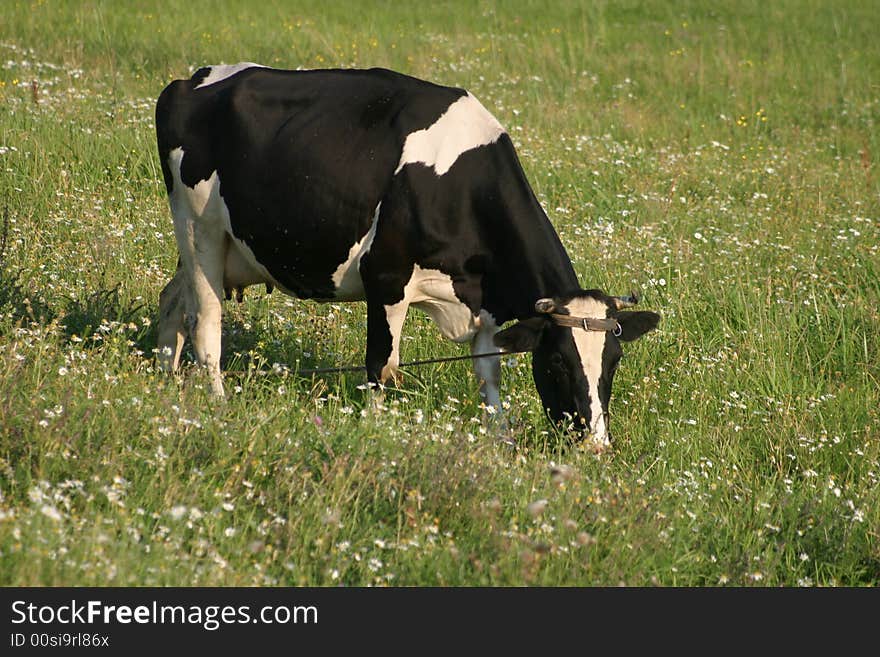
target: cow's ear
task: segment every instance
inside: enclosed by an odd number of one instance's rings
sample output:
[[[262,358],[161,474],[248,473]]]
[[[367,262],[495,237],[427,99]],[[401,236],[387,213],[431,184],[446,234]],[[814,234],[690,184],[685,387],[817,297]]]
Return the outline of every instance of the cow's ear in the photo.
[[[656,313],[648,311],[623,311],[618,313],[615,317],[621,328],[620,340],[627,342],[635,340],[657,327],[660,320],[660,315]]]
[[[519,321],[510,327],[496,333],[493,339],[495,345],[510,353],[517,352],[532,351],[538,346],[543,332],[549,322],[546,318],[538,317]]]

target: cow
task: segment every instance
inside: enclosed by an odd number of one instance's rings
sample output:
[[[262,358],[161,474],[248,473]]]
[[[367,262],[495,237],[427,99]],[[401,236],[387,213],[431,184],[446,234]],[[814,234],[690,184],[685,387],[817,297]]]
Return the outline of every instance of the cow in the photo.
[[[473,362],[485,406],[500,409],[500,355],[505,352],[532,351],[533,380],[551,421],[603,445],[610,442],[608,411],[612,382],[622,351],[620,343],[635,340],[658,325],[660,317],[654,312],[625,310],[638,300],[582,288],[562,243],[529,184],[507,131],[477,99],[464,89],[442,86],[386,69],[281,70],[245,63],[200,68],[188,79],[174,80],[161,92],[156,105],[157,142],[179,255],[176,273],[160,294],[158,341],[160,366],[176,371],[186,335],[191,336],[195,358],[208,370],[213,394],[224,395],[220,365],[222,299],[258,283],[301,299],[367,302],[366,371],[369,383],[383,386],[397,374],[403,323],[410,305],[427,313],[447,339],[470,343],[472,352],[496,354]]]

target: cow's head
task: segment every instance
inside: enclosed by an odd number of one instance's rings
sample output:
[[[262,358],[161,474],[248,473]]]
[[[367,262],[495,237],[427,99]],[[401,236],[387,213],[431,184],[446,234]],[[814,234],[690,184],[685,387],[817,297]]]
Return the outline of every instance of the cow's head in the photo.
[[[653,312],[623,310],[637,304],[637,297],[612,297],[599,290],[579,290],[559,297],[539,299],[534,306],[539,316],[520,321],[495,335],[495,344],[507,351],[533,351],[533,378],[544,407],[553,421],[575,432],[578,438],[589,437],[598,443],[609,444],[611,437],[609,430],[608,409],[613,378],[622,354],[620,342],[632,342],[657,326],[661,316]]]

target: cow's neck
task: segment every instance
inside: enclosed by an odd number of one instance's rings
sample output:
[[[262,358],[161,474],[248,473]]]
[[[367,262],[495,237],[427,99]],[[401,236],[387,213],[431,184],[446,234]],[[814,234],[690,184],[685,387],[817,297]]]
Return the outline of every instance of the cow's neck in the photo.
[[[501,248],[502,257],[496,261],[497,274],[490,278],[487,306],[495,308],[493,314],[501,322],[517,319],[523,319],[534,315],[534,302],[541,298],[556,296],[580,287],[578,280],[570,259],[556,232],[531,190],[527,186],[528,197],[521,199],[516,212],[508,216],[509,230],[503,231],[496,242]]]

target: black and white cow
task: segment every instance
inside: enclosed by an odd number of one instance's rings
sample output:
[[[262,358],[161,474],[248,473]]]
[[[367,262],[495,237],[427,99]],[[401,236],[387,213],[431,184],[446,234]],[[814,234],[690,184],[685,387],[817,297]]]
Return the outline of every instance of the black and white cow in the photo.
[[[160,295],[159,346],[163,367],[176,370],[186,332],[191,336],[196,357],[209,370],[213,392],[223,395],[220,365],[222,299],[252,284],[263,284],[299,298],[342,301],[366,300],[368,312],[366,367],[369,381],[384,384],[397,368],[402,325],[410,305],[425,311],[449,340],[471,343],[473,352],[531,350],[536,387],[552,421],[573,423],[578,432],[604,444],[609,441],[608,408],[612,381],[621,353],[620,341],[632,341],[658,325],[657,313],[622,311],[634,301],[581,288],[568,255],[527,181],[507,132],[474,96],[462,89],[440,86],[387,70],[277,70],[248,63],[201,68],[190,79],[171,82],[159,97],[156,110],[158,148],[172,213],[179,254],[178,270]],[[473,361],[485,404],[499,408],[500,357]],[[520,320],[503,331],[498,328],[510,320]]]

